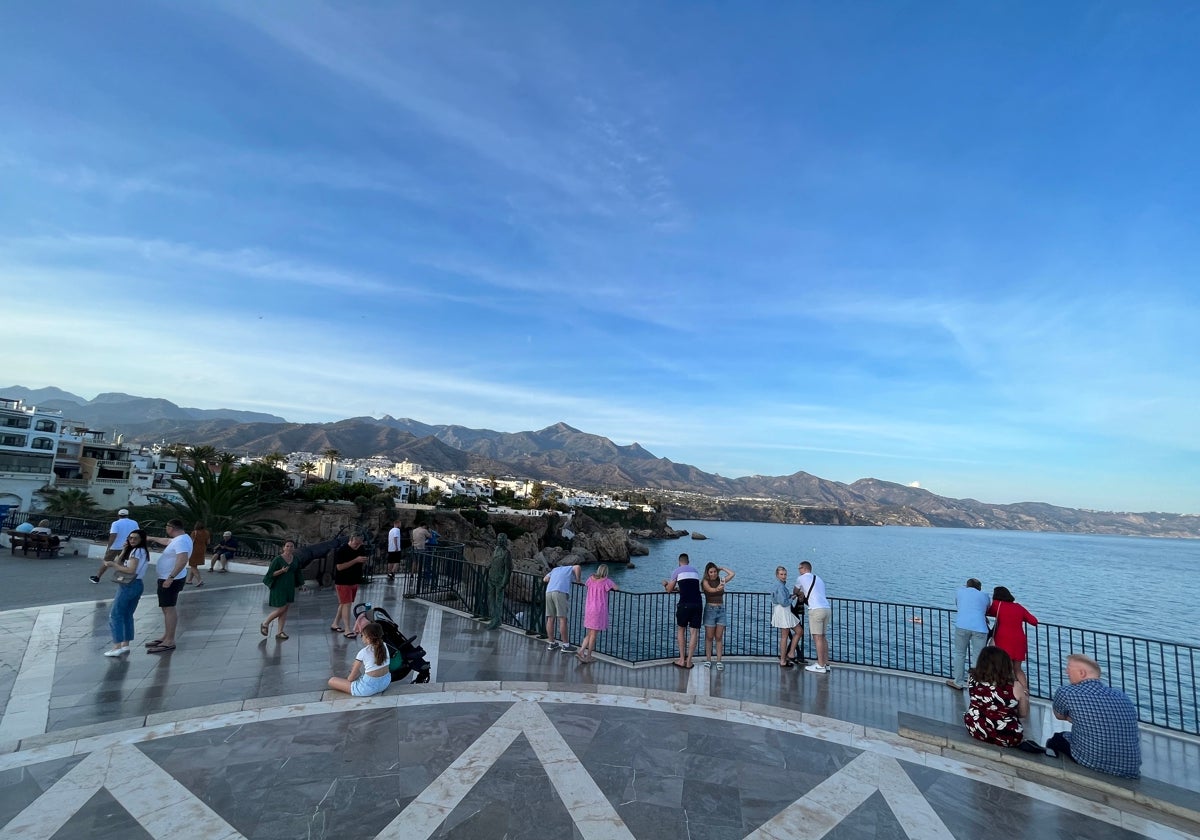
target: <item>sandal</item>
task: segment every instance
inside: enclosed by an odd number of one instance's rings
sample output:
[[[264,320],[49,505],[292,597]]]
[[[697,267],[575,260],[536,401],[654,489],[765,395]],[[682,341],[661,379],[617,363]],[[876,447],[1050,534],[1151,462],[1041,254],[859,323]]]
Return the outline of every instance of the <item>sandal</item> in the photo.
[[[175,645],[166,645],[160,644],[156,646],[148,648],[146,652],[150,654],[154,654],[174,651],[176,647]]]
[[[352,639],[356,638],[356,634],[351,632],[348,632],[344,634],[345,638]]]
[[[148,648],[160,646],[162,643],[162,639],[154,639],[156,640],[151,640],[144,643],[144,646]]]
[[[331,632],[344,632],[344,628],[337,626],[332,626],[329,628]]]
[[[269,625],[266,623],[261,623],[260,626],[260,632],[262,636],[266,637],[269,633]]]
[[[286,640],[290,637],[286,633],[282,632],[278,632],[275,637],[278,640]]]

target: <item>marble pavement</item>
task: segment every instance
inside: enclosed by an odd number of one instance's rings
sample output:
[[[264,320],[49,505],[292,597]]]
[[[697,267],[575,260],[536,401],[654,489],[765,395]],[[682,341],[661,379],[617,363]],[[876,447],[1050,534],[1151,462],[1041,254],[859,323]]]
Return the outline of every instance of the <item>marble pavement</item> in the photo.
[[[324,691],[326,677],[346,674],[358,644],[328,630],[335,606],[331,591],[302,595],[293,609],[286,642],[260,636],[266,590],[248,575],[246,585],[189,589],[181,596],[178,647],[172,654],[104,658],[109,588],[92,588],[97,599],[0,611],[0,836],[27,838],[690,838],[978,838],[1179,838],[1193,836],[1176,822],[1089,798],[1068,785],[1050,788],[978,762],[941,755],[895,735],[898,710],[947,721],[962,715],[962,698],[935,680],[839,666],[826,675],[781,669],[772,661],[731,661],[723,671],[662,665],[632,668],[606,661],[584,664],[514,631],[487,631],[463,615],[400,598],[398,589],[376,582],[362,598],[387,607],[407,634],[419,634],[435,666],[429,686],[394,686],[378,698],[351,698]],[[1145,773],[1200,789],[1200,743],[1148,731]],[[138,646],[162,627],[152,596],[137,611]],[[1033,727],[1051,726],[1040,706]]]

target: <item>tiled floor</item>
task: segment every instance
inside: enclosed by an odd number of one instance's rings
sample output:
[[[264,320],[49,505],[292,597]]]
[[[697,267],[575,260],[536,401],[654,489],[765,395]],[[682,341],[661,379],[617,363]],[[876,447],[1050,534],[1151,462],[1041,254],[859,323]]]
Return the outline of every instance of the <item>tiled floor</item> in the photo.
[[[335,609],[331,592],[300,596],[283,642],[259,635],[266,589],[254,582],[240,588],[190,590],[181,597],[178,648],[173,654],[105,658],[107,601],[0,612],[0,835],[17,837],[296,838],[765,838],[1186,837],[1170,820],[1151,820],[1072,794],[929,752],[894,735],[898,710],[946,721],[961,715],[961,698],[934,680],[840,667],[825,675],[779,669],[772,661],[730,662],[724,672],[581,662],[509,631],[488,632],[467,618],[398,597],[382,583],[364,597],[389,608],[407,634],[420,634],[434,664],[433,685],[394,688],[376,698],[340,698],[322,692],[329,674],[345,675],[358,644],[326,629]],[[1150,733],[1146,739],[1146,774],[1200,790],[1200,744]],[[138,608],[138,641],[155,637],[162,621],[151,597]],[[1039,711],[1034,728],[1050,726]]]

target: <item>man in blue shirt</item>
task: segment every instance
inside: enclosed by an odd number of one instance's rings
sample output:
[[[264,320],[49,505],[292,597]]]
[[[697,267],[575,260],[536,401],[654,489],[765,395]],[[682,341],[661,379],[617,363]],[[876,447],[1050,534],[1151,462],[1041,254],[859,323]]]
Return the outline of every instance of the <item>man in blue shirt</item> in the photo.
[[[956,591],[957,614],[953,649],[952,676],[946,683],[952,689],[961,690],[965,683],[965,668],[972,666],[986,642],[988,628],[985,614],[991,602],[990,596],[982,592],[981,583],[978,579],[972,578]]]
[[[1127,778],[1139,778],[1141,760],[1137,710],[1131,700],[1123,692],[1100,682],[1101,668],[1095,660],[1080,654],[1072,654],[1067,658],[1066,673],[1070,684],[1057,689],[1053,699],[1053,710],[1056,718],[1070,722],[1072,731],[1055,733],[1046,744],[1047,751],[1062,754],[1081,765],[1100,772]]]
[[[699,572],[690,565],[688,554],[679,554],[677,567],[669,579],[662,582],[667,593],[679,591],[679,599],[676,611],[677,630],[676,634],[680,657],[672,664],[681,668],[693,668],[692,660],[697,646],[703,611],[703,605]],[[688,638],[685,648],[685,632]]]

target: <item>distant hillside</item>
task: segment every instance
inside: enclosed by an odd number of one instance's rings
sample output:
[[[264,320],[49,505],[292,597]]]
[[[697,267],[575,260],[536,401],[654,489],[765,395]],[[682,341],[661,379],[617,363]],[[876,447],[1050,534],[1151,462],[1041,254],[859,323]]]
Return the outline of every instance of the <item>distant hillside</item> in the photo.
[[[165,399],[139,397],[121,393],[102,393],[91,401],[54,387],[31,389],[20,386],[11,386],[0,390],[0,396],[23,400],[28,404],[51,410],[61,411],[66,419],[80,422],[90,427],[103,429],[122,428],[132,424],[161,419],[166,420],[195,421],[222,419],[245,423],[286,423],[284,418],[265,413],[227,409],[202,409],[181,407]]]
[[[35,391],[14,387],[0,391],[0,395],[31,400],[44,397],[76,406],[66,414],[101,428],[119,428],[131,443],[178,442],[249,454],[336,449],[345,459],[382,455],[396,461],[408,460],[436,470],[525,477],[589,489],[659,491],[672,516],[683,517],[842,524],[880,524],[1200,538],[1200,517],[1163,513],[1117,513],[1085,511],[1032,502],[1004,505],[943,497],[925,490],[865,477],[851,484],[827,480],[802,471],[786,476],[723,477],[652,455],[637,443],[625,446],[561,423],[536,431],[509,433],[451,425],[429,425],[410,419],[358,417],[325,424],[295,424],[271,415],[180,408],[169,401],[106,393],[89,402],[52,387]],[[103,423],[78,414],[82,410],[104,418]]]

